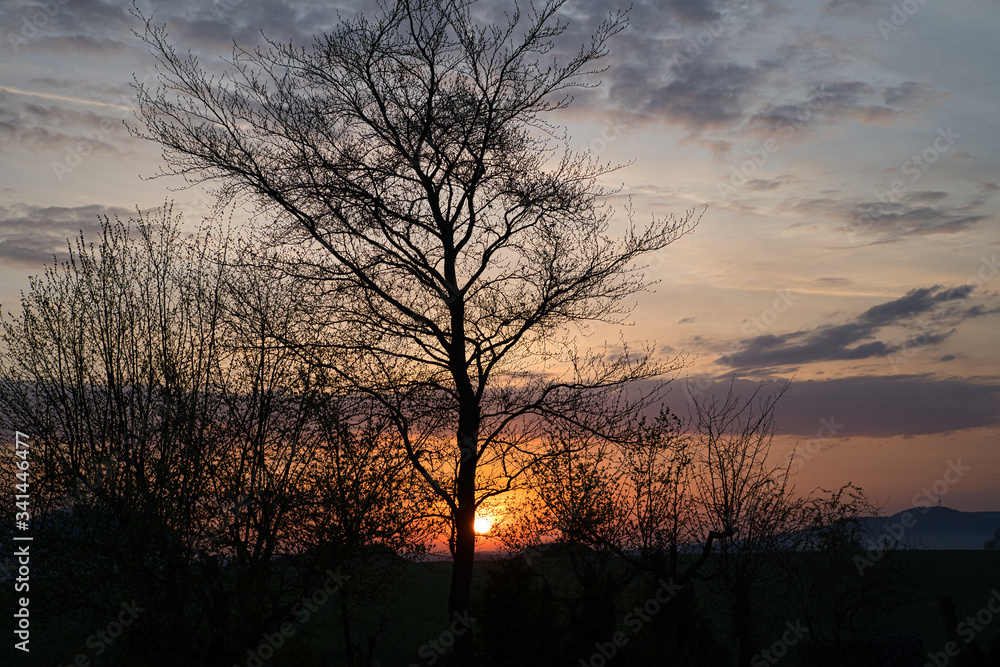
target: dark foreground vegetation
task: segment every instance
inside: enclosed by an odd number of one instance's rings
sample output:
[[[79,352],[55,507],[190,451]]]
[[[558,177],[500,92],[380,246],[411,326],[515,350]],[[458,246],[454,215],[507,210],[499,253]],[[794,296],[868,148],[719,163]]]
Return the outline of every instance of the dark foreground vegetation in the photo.
[[[122,604],[88,607],[65,603],[48,579],[38,580],[31,657],[26,659],[4,646],[11,665],[71,665],[81,653],[94,667],[118,665],[267,666],[379,665],[383,667],[448,664],[449,631],[468,631],[467,619],[448,618],[443,612],[452,565],[445,561],[404,564],[385,585],[392,593],[379,604],[344,605],[345,588],[313,608],[304,600],[323,584],[321,575],[306,577],[290,566],[288,580],[302,579],[303,587],[280,600],[285,611],[249,643],[237,662],[217,662],[184,649],[179,623],[136,595],[124,601],[141,609],[132,623],[127,613],[121,632],[115,624],[122,615]],[[551,547],[499,560],[477,562],[475,589],[478,602],[471,623],[484,665],[578,666],[583,665],[735,665],[737,650],[732,601],[717,579],[696,583],[683,596],[687,622],[670,653],[665,655],[663,615],[673,612],[649,603],[648,585],[638,580],[619,588],[595,590],[596,580],[586,580],[587,563],[598,571],[599,554]],[[983,551],[915,551],[895,554],[869,574],[882,577],[896,569],[898,585],[908,588],[901,596],[864,600],[859,588],[849,595],[825,589],[822,609],[808,609],[788,579],[778,575],[787,568],[811,568],[809,554],[797,554],[785,563],[768,563],[775,576],[754,590],[754,633],[760,647],[752,665],[967,665],[971,667],[1000,664],[1000,612],[984,612],[997,596],[1000,553]],[[953,602],[964,658],[945,655],[949,639],[940,601]],[[348,662],[343,630],[345,616],[355,625],[356,663]],[[360,576],[357,563],[340,571],[350,581]],[[11,609],[11,586],[3,586],[3,608]],[[203,572],[191,584],[211,585],[211,575]],[[918,660],[905,659],[907,647],[919,646]],[[214,629],[204,626],[184,630],[211,635]],[[894,661],[877,661],[880,652],[898,656]],[[842,574],[858,577],[850,561]],[[383,557],[378,568],[390,567],[391,558]]]

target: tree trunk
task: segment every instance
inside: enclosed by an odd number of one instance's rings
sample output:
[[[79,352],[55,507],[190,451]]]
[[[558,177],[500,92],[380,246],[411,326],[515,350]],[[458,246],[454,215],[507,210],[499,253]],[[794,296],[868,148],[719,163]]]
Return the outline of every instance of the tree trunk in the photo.
[[[453,567],[449,595],[449,624],[455,635],[455,666],[460,667],[475,667],[475,648],[472,628],[462,623],[463,619],[471,618],[469,614],[475,553],[475,534],[474,530],[476,490],[476,478],[478,439],[478,406],[461,411],[459,420],[458,443],[462,456],[459,468],[456,493],[457,511],[455,518],[455,543]]]
[[[751,667],[753,658],[756,652],[756,647],[753,636],[752,609],[752,601],[749,586],[737,585],[735,592],[735,623],[737,636],[739,644],[739,656],[738,663],[739,667]]]

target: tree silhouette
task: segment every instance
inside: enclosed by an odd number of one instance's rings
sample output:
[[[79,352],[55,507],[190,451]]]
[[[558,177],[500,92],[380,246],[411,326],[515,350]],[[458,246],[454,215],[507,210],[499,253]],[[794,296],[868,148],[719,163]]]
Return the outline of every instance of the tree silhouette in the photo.
[[[994,533],[992,537],[988,538],[983,545],[983,549],[988,550],[1000,550],[1000,527]]]
[[[570,419],[598,432],[637,408],[649,394],[607,405],[610,395],[633,381],[657,377],[666,369],[647,352],[583,355],[559,339],[570,323],[592,320],[619,322],[628,313],[621,300],[647,286],[635,264],[644,254],[660,250],[693,228],[693,212],[627,228],[617,241],[608,234],[613,213],[597,180],[615,168],[574,152],[546,116],[569,105],[568,89],[587,83],[610,38],[626,26],[625,12],[612,13],[586,44],[563,61],[554,57],[555,41],[567,28],[557,17],[563,0],[510,11],[506,23],[480,26],[473,17],[475,2],[405,0],[380,5],[378,16],[346,19],[307,48],[275,42],[253,52],[235,47],[226,73],[211,76],[194,56],[177,54],[164,28],[145,18],[144,38],[159,62],[160,88],[138,85],[140,126],[131,131],[163,145],[167,173],[217,184],[220,205],[236,201],[254,206],[273,248],[263,259],[283,269],[289,289],[300,299],[302,324],[311,333],[291,342],[314,361],[326,364],[345,387],[377,398],[394,424],[409,461],[437,496],[450,523],[454,567],[448,606],[453,614],[468,610],[475,547],[474,514],[483,500],[512,488],[534,457],[527,446],[545,419]],[[463,633],[455,644],[460,663],[472,664],[472,633]],[[335,350],[337,363],[325,360]]]
[[[613,552],[635,575],[644,574],[652,592],[666,580],[684,588],[666,604],[666,612],[655,619],[658,655],[675,658],[695,644],[693,581],[708,576],[718,578],[734,598],[733,619],[741,639],[741,664],[748,664],[753,654],[751,590],[792,511],[787,469],[773,468],[766,463],[774,430],[774,409],[784,389],[766,396],[762,384],[744,397],[731,384],[726,395],[695,398],[688,425],[665,409],[656,419],[636,422],[632,434],[614,443],[575,432],[553,443],[554,454],[532,477],[532,488],[544,510],[536,513],[560,539],[580,542]]]
[[[782,548],[796,508],[790,480],[790,466],[773,465],[768,460],[775,429],[775,408],[789,385],[780,385],[770,394],[760,384],[746,395],[739,395],[732,381],[723,396],[696,397],[692,402],[693,425],[698,443],[697,448],[702,459],[697,475],[697,487],[706,511],[702,515],[706,531],[720,525],[730,527],[728,539],[719,541],[717,554],[710,569],[710,576],[717,576],[731,602],[733,622],[739,644],[737,662],[740,667],[750,667],[758,650],[756,632],[761,596],[757,587],[767,589],[767,566],[774,552]]]
[[[22,296],[21,313],[0,320],[0,428],[24,430],[31,434],[32,511],[40,547],[34,555],[47,571],[38,599],[57,608],[56,614],[89,623],[133,597],[146,607],[135,629],[116,643],[146,658],[166,654],[226,665],[245,657],[247,648],[282,621],[292,601],[315,587],[316,574],[390,548],[394,559],[366,558],[337,595],[342,607],[377,597],[400,569],[398,554],[412,554],[424,539],[414,506],[398,500],[417,484],[415,473],[376,431],[387,426],[367,417],[363,400],[330,391],[323,379],[269,333],[293,325],[285,292],[240,262],[236,238],[206,234],[184,237],[179,218],[167,206],[127,224],[104,219],[96,244],[82,237],[70,246],[67,261],[47,267]],[[353,665],[351,624],[360,614],[341,614],[348,662]],[[292,560],[301,582],[287,574]],[[351,587],[375,580],[359,593]]]

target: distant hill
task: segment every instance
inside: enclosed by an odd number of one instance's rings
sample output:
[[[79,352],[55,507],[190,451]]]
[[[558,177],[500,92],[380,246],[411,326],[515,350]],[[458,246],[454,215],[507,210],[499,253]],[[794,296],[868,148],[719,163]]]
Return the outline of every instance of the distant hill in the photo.
[[[886,536],[898,536],[903,546],[924,549],[958,549],[975,550],[982,549],[983,543],[991,537],[1000,526],[1000,511],[964,512],[945,507],[924,507],[908,509],[887,517],[867,519],[867,528],[876,543]]]

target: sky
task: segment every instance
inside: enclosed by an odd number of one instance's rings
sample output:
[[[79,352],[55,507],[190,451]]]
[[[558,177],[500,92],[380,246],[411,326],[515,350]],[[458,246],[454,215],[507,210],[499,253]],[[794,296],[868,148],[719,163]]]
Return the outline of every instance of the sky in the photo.
[[[733,377],[740,390],[792,381],[779,407],[775,459],[791,456],[799,490],[856,482],[890,512],[933,502],[968,511],[1000,509],[1000,132],[1000,10],[994,0],[734,0],[640,0],[632,5],[630,26],[612,40],[599,87],[578,90],[572,105],[552,120],[567,126],[572,147],[624,166],[606,177],[608,185],[622,187],[615,206],[631,197],[638,220],[695,209],[702,217],[696,231],[648,259],[647,274],[658,284],[636,298],[626,340],[655,342],[664,355],[687,355],[668,400],[681,413],[691,400],[723,392]],[[204,192],[167,178],[151,179],[163,165],[157,145],[131,138],[122,120],[134,120],[135,82],[156,83],[153,61],[133,31],[142,29],[127,3],[94,0],[0,1],[0,306],[16,310],[19,293],[54,255],[64,256],[68,237],[96,235],[100,215],[127,217],[170,201],[191,222],[207,213],[211,200]],[[167,26],[173,43],[215,68],[233,45],[252,46],[266,36],[305,44],[337,21],[336,3],[184,0],[137,6]],[[566,5],[564,44],[579,44],[615,5],[581,0]],[[581,332],[584,341],[617,340],[618,332],[599,328]],[[371,6],[339,3],[344,17]]]

